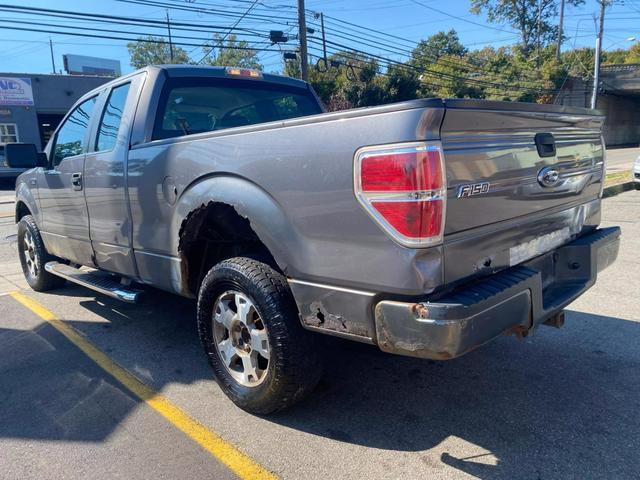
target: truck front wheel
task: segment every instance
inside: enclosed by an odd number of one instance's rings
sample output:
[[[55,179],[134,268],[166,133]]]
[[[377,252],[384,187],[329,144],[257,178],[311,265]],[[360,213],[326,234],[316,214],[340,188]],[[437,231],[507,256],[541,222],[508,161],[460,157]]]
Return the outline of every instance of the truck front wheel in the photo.
[[[304,398],[316,386],[321,374],[321,360],[314,336],[302,328],[299,320],[297,308],[285,277],[268,265],[252,258],[238,257],[220,262],[210,270],[203,281],[198,294],[197,319],[199,335],[214,371],[218,383],[226,395],[240,408],[255,414],[268,414],[285,408]]]
[[[33,290],[41,292],[61,287],[65,284],[65,280],[61,278],[51,274],[44,269],[44,266],[48,261],[55,260],[46,250],[38,228],[36,223],[31,215],[24,215],[18,223],[18,230],[17,241],[19,253],[19,258],[26,281]]]

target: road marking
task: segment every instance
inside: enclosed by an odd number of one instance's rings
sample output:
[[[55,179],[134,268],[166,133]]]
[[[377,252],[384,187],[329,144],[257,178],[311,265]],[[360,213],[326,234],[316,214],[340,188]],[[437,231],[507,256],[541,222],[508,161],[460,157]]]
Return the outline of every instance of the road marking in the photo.
[[[148,386],[114,361],[85,338],[82,334],[59,318],[35,300],[20,292],[11,292],[12,297],[55,328],[99,366],[123,385],[132,393],[165,418],[172,424],[197,443],[242,479],[276,479],[277,477],[243,453],[230,443],[189,416],[185,412]]]

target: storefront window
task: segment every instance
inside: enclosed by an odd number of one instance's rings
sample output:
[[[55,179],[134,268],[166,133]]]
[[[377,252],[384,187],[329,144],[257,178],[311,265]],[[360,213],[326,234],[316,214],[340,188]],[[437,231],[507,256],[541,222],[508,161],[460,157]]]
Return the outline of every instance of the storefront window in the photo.
[[[17,128],[15,124],[0,124],[0,144],[13,143],[18,142]]]

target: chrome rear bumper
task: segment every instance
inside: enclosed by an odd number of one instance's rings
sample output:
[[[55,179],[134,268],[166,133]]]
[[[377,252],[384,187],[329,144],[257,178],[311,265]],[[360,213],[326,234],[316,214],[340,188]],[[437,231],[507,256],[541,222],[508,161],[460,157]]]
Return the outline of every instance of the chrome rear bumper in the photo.
[[[620,227],[612,227],[597,230],[539,257],[462,287],[434,301],[414,302],[382,301],[377,304],[375,310],[375,327],[378,347],[387,352],[431,359],[449,359],[459,356],[508,331],[520,332],[524,334],[554,316],[594,284],[598,273],[615,261],[619,248]]]

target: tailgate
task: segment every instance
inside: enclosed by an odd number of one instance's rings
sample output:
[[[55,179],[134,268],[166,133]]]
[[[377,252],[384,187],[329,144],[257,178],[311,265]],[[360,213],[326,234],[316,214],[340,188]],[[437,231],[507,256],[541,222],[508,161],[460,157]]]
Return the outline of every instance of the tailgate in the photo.
[[[474,274],[489,273],[521,262],[550,250],[598,224],[599,220],[599,198],[603,177],[603,149],[600,130],[604,118],[592,111],[545,105],[465,100],[447,100],[441,135],[447,174],[447,197],[445,235],[445,282],[449,283]]]

